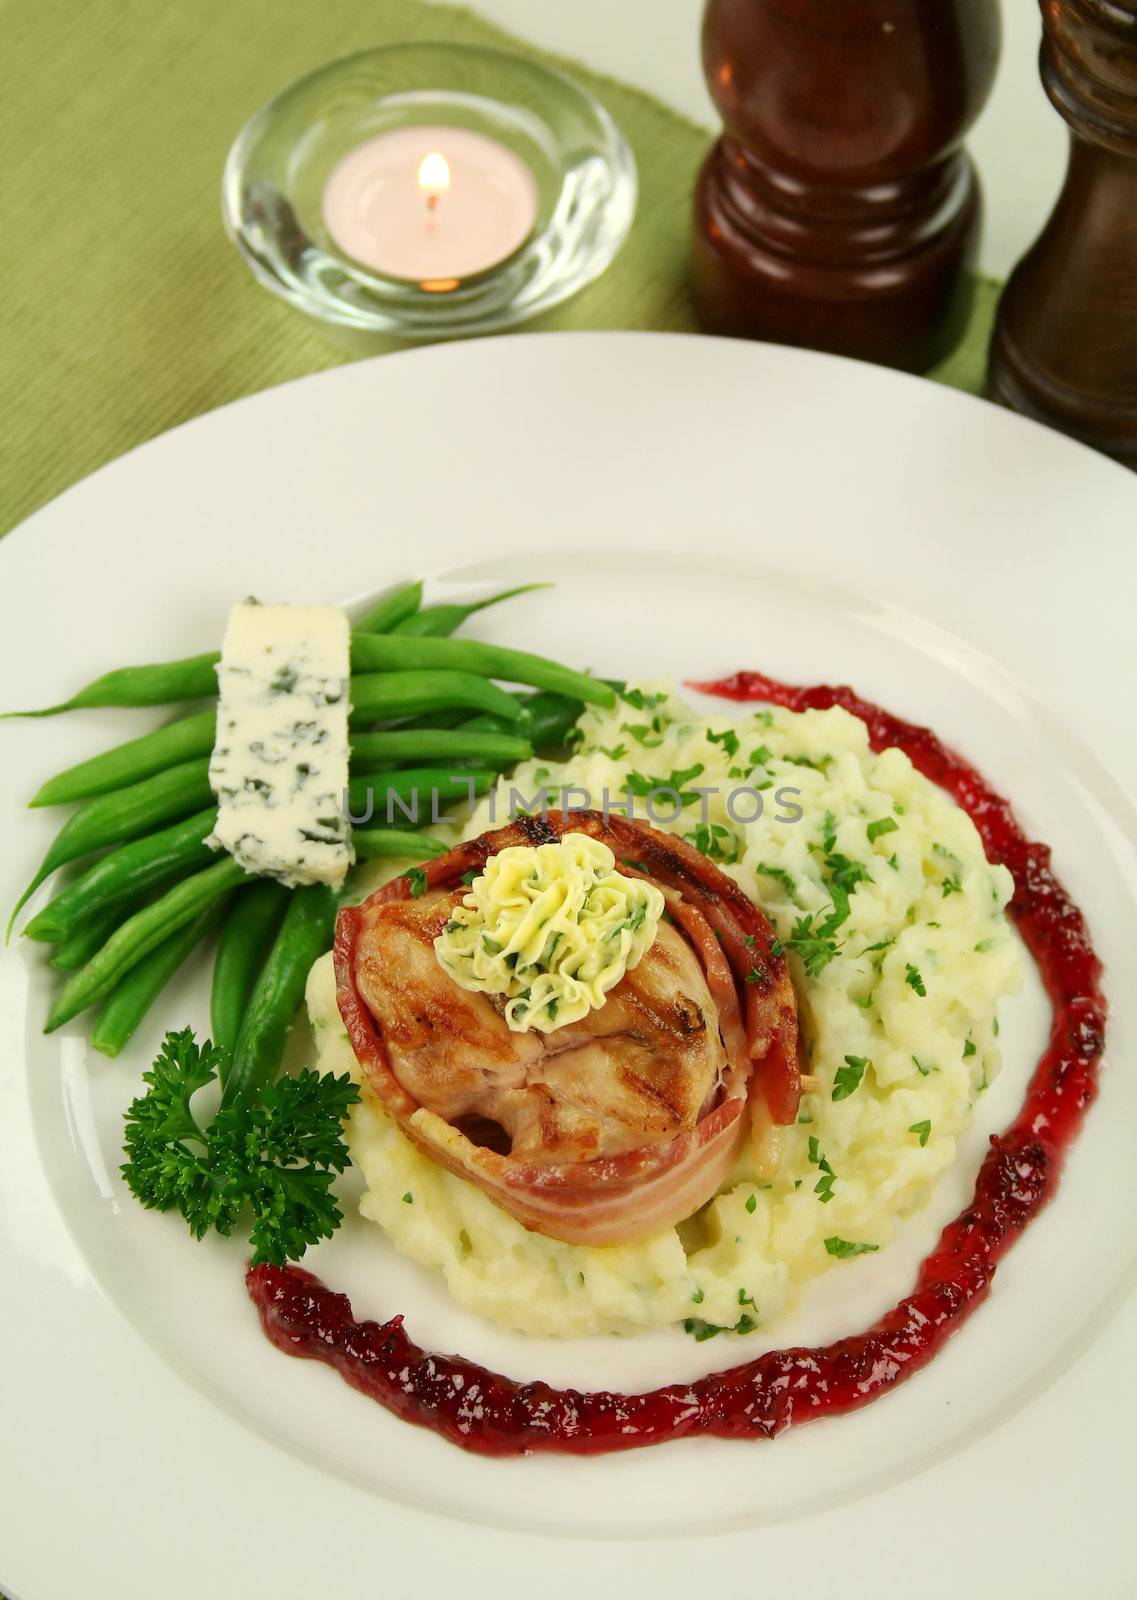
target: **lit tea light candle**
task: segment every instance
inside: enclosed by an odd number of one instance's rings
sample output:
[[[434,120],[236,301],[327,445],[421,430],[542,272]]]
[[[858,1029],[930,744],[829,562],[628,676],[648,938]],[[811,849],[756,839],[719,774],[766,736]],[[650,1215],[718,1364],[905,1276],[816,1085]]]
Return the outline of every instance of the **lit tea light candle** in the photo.
[[[440,152],[432,152],[423,158],[418,174],[418,186],[425,196],[428,208],[432,210],[437,206],[438,197],[450,187],[450,171],[449,164]]]
[[[371,138],[343,157],[330,174],[322,196],[323,217],[329,233],[343,253],[386,277],[419,281],[424,287],[443,290],[455,287],[465,278],[486,271],[515,253],[531,235],[538,210],[538,187],[533,172],[516,154],[493,139],[463,128],[422,126],[394,129]]]

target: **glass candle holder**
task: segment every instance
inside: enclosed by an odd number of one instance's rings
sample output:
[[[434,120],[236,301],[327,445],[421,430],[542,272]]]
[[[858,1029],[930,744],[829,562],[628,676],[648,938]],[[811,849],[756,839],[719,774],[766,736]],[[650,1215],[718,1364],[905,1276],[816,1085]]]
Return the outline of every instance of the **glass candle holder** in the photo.
[[[634,217],[637,177],[631,150],[605,109],[570,78],[521,56],[478,47],[433,43],[384,47],[335,61],[282,90],[249,120],[230,150],[223,181],[223,214],[228,233],[260,282],[292,304],[337,330],[405,339],[451,337],[499,331],[548,310],[599,276],[620,248]]]

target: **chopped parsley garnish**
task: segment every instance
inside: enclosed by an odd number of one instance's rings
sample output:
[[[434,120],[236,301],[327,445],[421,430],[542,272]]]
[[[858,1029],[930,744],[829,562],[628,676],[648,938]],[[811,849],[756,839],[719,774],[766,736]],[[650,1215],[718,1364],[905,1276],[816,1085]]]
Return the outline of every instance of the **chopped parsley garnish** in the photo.
[[[479,874],[476,869],[472,869],[462,875],[461,882],[468,887],[472,886]]]
[[[686,769],[673,770],[667,779],[654,778],[632,770],[626,774],[624,787],[636,796],[646,797],[658,792],[674,791],[684,808],[694,804],[699,798],[697,793],[683,793],[683,786],[701,775],[705,769],[703,764],[697,763]]]
[[[412,897],[420,897],[427,892],[428,884],[427,873],[419,867],[414,867],[402,874],[409,883]]]
[[[700,824],[692,833],[684,834],[684,838],[709,859],[730,864],[738,860],[739,845],[728,828],[721,824]]]
[[[919,969],[911,963],[906,964],[905,981],[915,992],[919,997],[926,997],[927,992],[925,984]]]
[[[913,1054],[911,1057],[913,1064],[922,1076],[927,1076],[932,1072],[933,1068],[923,1063]]]
[[[836,843],[836,831],[837,827],[835,815],[830,811],[826,811],[823,819],[821,844],[823,853],[828,856],[834,851]]]
[[[782,868],[763,863],[759,863],[755,869],[757,874],[770,878],[780,885],[792,900],[796,894],[796,881],[789,872]]]
[[[802,917],[797,920],[787,946],[801,958],[808,976],[817,977],[839,953],[839,947],[832,935],[849,914],[846,900],[843,914],[836,904],[828,919],[815,927],[815,919],[821,913],[813,913]]]
[[[683,1324],[685,1332],[694,1337],[697,1342],[704,1342],[722,1333],[732,1333],[740,1335],[749,1334],[757,1329],[759,1323],[748,1313],[743,1313],[736,1325],[715,1325],[697,1318],[686,1318]]]
[[[954,893],[962,893],[962,887],[960,879],[956,876],[949,876],[944,879],[942,885],[942,896],[945,898]]]
[[[728,729],[718,734],[708,731],[706,735],[708,742],[721,745],[725,754],[728,759],[732,758],[737,754],[739,747],[739,741],[737,733],[732,729]]]
[[[927,1118],[910,1126],[907,1131],[917,1135],[919,1144],[922,1148],[927,1146],[931,1132],[931,1122]]]
[[[638,724],[634,725],[623,723],[620,727],[620,731],[628,733],[638,743],[645,748],[655,748],[663,744],[663,734],[657,726],[646,724]]]
[[[825,1156],[821,1154],[818,1136],[809,1136],[808,1145],[808,1155],[810,1163],[818,1167],[820,1175],[814,1190],[822,1204],[826,1203],[833,1198],[832,1190],[837,1179],[837,1175]]]
[[[775,937],[769,947],[768,955],[774,960],[782,955],[785,947],[780,939]]]
[[[701,1287],[697,1287],[691,1296],[692,1303],[701,1304],[705,1297],[704,1292]]]
[[[405,1204],[413,1204],[413,1195],[410,1191],[406,1191],[402,1197],[402,1202]]]
[[[597,748],[598,753],[605,756],[614,761],[622,760],[627,754],[627,746],[621,742],[616,745],[611,747],[599,746]]]
[[[962,1054],[964,1059],[974,1056],[977,1052],[977,1047],[970,1038],[964,1042]]]
[[[823,774],[832,763],[833,759],[832,755],[825,755],[814,758],[802,755],[785,755],[781,759],[788,764],[811,769]]]
[[[626,918],[617,925],[608,936],[609,939],[617,937],[620,932],[625,931],[635,933],[647,918],[647,904],[642,902],[636,905]]]
[[[868,841],[872,843],[881,836],[897,831],[899,826],[894,817],[890,816],[868,823],[866,830]]]
[[[974,947],[976,953],[985,953],[993,947],[999,942],[997,936],[991,936],[978,942]]]
[[[751,1193],[745,1204],[745,1209],[748,1214],[753,1214],[757,1206],[757,1198],[755,1193]]]
[[[880,1247],[874,1243],[850,1241],[837,1236],[832,1236],[825,1239],[825,1249],[830,1256],[840,1259],[847,1259],[869,1253],[876,1252]]]
[[[750,752],[748,759],[752,767],[762,766],[766,767],[773,758],[772,753],[766,745],[762,744]]]
[[[650,694],[638,689],[625,689],[620,696],[624,702],[639,711],[645,711],[653,709],[663,703],[667,697],[665,692]]]
[[[829,887],[837,886],[847,895],[852,893],[858,883],[871,881],[871,875],[864,865],[841,854],[831,852],[825,857],[823,865],[829,876]]]
[[[866,1069],[871,1063],[869,1059],[847,1054],[844,1058],[845,1064],[837,1069],[831,1096],[832,1101],[840,1101],[852,1095],[860,1085]]]

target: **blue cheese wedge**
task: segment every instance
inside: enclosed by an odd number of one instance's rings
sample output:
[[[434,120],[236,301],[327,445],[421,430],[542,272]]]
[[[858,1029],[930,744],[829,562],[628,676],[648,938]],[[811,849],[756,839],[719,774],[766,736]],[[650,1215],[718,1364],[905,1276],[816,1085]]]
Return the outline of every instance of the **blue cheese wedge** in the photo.
[[[220,693],[217,736],[210,763],[210,782],[219,803],[218,823],[207,843],[230,853],[248,873],[272,877],[291,887],[320,883],[339,888],[354,858],[349,821],[344,813],[344,792],[348,783],[350,632],[346,615],[337,608],[263,605],[250,601],[235,607],[230,615],[218,671]]]

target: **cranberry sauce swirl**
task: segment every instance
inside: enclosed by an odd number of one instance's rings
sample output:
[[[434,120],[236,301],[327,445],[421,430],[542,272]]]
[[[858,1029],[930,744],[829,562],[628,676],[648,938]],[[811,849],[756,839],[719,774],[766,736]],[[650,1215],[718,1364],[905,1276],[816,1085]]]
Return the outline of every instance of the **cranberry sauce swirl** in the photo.
[[[320,1359],[389,1410],[471,1451],[500,1456],[542,1451],[588,1454],[639,1447],[696,1434],[733,1438],[771,1438],[800,1423],[860,1407],[925,1366],[988,1293],[998,1261],[1053,1195],[1063,1159],[1095,1095],[1107,1014],[1100,969],[1082,914],[1051,870],[1049,847],[1027,840],[1006,801],[927,729],[901,720],[843,687],[790,687],[753,672],[693,687],[738,701],[763,701],[798,711],[841,706],[865,722],[874,751],[898,746],[922,774],[947,790],[974,821],[990,860],[1008,867],[1016,885],[1009,910],[1043,977],[1054,1010],[1049,1042],[1031,1080],[1020,1114],[1003,1135],[993,1137],[970,1204],[945,1230],[920,1270],[914,1290],[865,1331],[825,1347],[777,1350],[697,1381],[634,1394],[561,1390],[540,1382],[520,1383],[464,1359],[425,1352],[408,1337],[400,1315],[382,1323],[355,1320],[348,1300],[299,1267],[250,1267],[245,1283],[270,1341],[289,1354]]]

